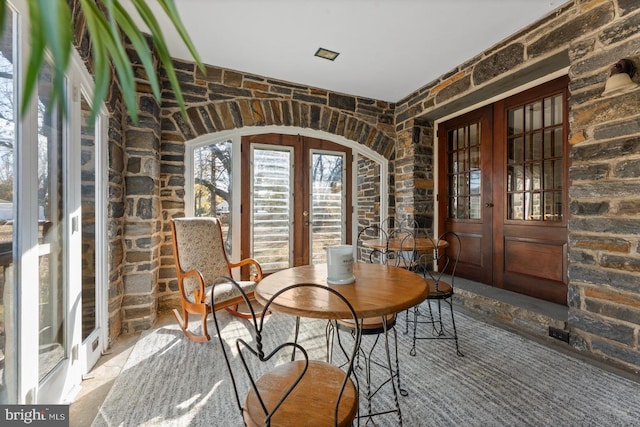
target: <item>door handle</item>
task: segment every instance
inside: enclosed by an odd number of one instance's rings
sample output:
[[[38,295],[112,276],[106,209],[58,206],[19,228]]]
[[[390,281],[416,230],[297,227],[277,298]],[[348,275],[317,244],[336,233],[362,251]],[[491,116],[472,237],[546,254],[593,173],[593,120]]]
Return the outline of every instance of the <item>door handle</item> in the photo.
[[[305,218],[304,225],[307,226],[311,225],[311,222],[308,220],[309,216],[309,212],[306,210],[302,212],[303,217]]]
[[[485,207],[493,207],[494,205],[493,203],[489,202],[487,203],[485,203]]]

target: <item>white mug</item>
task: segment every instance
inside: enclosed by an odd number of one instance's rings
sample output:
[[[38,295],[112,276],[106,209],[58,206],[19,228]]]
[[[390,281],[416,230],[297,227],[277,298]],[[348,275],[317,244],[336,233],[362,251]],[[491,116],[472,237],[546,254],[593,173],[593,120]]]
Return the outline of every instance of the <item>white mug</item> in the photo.
[[[327,254],[327,282],[330,284],[347,284],[355,281],[355,277],[353,274],[353,265],[354,261],[352,245],[335,245],[335,246],[326,246]]]

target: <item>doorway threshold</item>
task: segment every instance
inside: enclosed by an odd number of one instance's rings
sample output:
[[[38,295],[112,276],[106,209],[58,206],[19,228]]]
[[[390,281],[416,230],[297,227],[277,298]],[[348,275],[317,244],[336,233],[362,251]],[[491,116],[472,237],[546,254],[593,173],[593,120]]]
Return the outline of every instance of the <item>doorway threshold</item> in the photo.
[[[547,301],[462,278],[456,277],[455,282],[455,291],[454,302],[464,310],[492,319],[508,327],[543,338],[548,339],[550,330],[567,330],[568,307],[563,305]]]

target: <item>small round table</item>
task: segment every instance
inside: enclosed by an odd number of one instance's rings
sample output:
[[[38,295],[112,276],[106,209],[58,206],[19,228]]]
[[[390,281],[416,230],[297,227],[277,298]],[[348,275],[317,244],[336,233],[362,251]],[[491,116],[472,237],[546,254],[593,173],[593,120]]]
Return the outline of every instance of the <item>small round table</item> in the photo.
[[[422,276],[402,268],[380,264],[354,263],[353,270],[355,282],[349,284],[327,285],[327,264],[320,264],[300,266],[279,271],[263,278],[256,286],[255,297],[258,302],[264,304],[280,289],[296,284],[309,283],[325,285],[333,288],[345,297],[353,307],[358,318],[367,318],[397,313],[421,303],[426,298],[428,291],[427,284]],[[336,319],[349,318],[350,314],[333,306],[324,292],[322,298],[318,298],[313,288],[302,288],[297,291],[276,299],[272,304],[273,310],[301,317]]]

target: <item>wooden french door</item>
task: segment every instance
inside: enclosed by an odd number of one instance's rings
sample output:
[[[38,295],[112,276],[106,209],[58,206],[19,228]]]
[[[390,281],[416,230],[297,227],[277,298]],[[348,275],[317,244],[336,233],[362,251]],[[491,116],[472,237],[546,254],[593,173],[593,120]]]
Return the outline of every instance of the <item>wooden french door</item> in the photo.
[[[439,154],[440,158],[438,174],[439,190],[438,200],[440,224],[440,231],[455,231],[461,239],[461,256],[457,272],[464,277],[468,277],[481,282],[490,284],[493,280],[492,262],[493,252],[493,221],[494,209],[492,185],[493,170],[492,159],[492,108],[489,106],[448,121],[439,130]]]
[[[568,127],[566,103],[568,78],[560,78],[444,123],[439,132],[439,224],[442,231],[450,230],[460,233],[463,247],[459,272],[461,276],[506,289],[563,304],[567,302],[567,208],[568,168],[567,131]]]
[[[256,258],[267,272],[295,266],[326,262],[325,246],[351,243],[351,218],[352,214],[351,191],[351,170],[352,154],[349,148],[324,140],[296,135],[263,134],[242,137],[242,207],[241,211],[242,231],[242,255]]]

